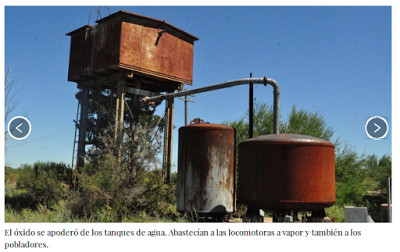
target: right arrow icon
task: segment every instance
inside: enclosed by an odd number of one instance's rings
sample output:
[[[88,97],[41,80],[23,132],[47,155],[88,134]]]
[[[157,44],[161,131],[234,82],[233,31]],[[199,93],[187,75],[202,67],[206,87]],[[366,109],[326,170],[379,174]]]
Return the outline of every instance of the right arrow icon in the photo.
[[[381,127],[375,123],[373,124],[378,128],[373,132],[375,133],[381,129]]]
[[[374,140],[379,140],[386,137],[387,134],[389,130],[389,126],[385,118],[378,116],[373,116],[375,117],[370,117],[366,122],[365,127],[365,131],[368,137]]]

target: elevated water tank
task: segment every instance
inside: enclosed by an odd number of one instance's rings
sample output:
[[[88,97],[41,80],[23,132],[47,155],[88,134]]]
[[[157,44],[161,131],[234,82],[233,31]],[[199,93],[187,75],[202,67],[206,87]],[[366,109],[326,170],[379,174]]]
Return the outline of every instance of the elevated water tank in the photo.
[[[202,215],[218,215],[232,213],[235,211],[235,132],[234,128],[222,125],[205,123],[202,120],[180,128],[179,133],[178,168],[178,177],[177,208],[178,212],[193,212]]]
[[[319,210],[334,204],[336,200],[335,193],[335,163],[334,146],[331,142],[321,139],[309,136],[294,134],[272,134],[258,137],[244,141],[239,144],[239,167],[238,190],[238,200],[250,206],[269,210],[280,211],[292,210],[297,211],[306,211]]]
[[[70,61],[68,75],[68,80],[76,82],[89,79],[107,76],[128,71],[132,72],[133,76],[142,78],[145,85],[168,85],[172,83],[192,84],[194,42],[198,38],[164,21],[124,11],[119,11],[97,21],[97,25],[93,26],[86,25],[67,34],[71,39]],[[168,87],[164,87],[164,91],[169,90]]]

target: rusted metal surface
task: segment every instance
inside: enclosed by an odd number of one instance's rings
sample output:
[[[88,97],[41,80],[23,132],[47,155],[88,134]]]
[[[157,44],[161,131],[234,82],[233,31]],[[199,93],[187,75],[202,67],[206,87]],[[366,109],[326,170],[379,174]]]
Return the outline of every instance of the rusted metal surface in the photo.
[[[235,211],[235,130],[231,127],[221,125],[200,122],[179,128],[178,169],[178,181],[177,208],[179,212],[191,212],[202,215],[214,215],[232,213]]]
[[[308,136],[293,134],[274,134],[255,138],[244,141],[239,144],[239,167],[238,190],[238,200],[250,206],[269,210],[280,211],[290,210],[307,211],[321,209],[332,205],[336,202],[335,191],[335,166],[334,145],[328,141]]]
[[[86,75],[87,72],[90,71],[92,54],[92,37],[90,36],[90,32],[93,26],[86,25],[82,27],[67,34],[69,36],[71,36],[70,55],[69,65],[68,80],[73,81],[79,80],[82,76]]]
[[[86,26],[84,31],[77,30],[68,34],[71,38],[70,68],[68,79],[72,81],[77,81],[83,79],[111,73],[115,73],[115,71],[131,71],[139,76],[150,76],[157,80],[165,80],[188,84],[192,84],[193,60],[193,45],[197,38],[175,27],[164,21],[143,16],[123,11],[120,11],[98,21],[96,26]],[[84,38],[83,33],[90,37],[90,43],[83,43]],[[82,59],[82,51],[91,53]]]

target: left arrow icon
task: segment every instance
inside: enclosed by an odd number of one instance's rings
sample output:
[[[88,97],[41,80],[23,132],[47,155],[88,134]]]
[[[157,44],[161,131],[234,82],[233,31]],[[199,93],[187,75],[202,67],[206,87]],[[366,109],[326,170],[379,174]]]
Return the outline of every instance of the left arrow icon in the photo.
[[[21,134],[22,132],[23,131],[18,128],[23,125],[22,124],[21,122],[16,128]]]
[[[12,118],[8,124],[8,133],[13,139],[18,140],[22,140],[29,136],[29,135],[31,131],[31,125],[28,119],[24,117],[20,116],[15,116],[17,117]]]

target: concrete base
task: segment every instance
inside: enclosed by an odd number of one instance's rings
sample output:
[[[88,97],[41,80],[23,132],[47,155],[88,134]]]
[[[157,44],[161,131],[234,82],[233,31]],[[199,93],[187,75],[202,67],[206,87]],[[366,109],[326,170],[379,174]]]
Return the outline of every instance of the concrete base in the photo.
[[[360,207],[346,206],[345,208],[344,206],[345,222],[368,223],[372,223],[374,222],[370,215],[368,214],[367,207]]]

